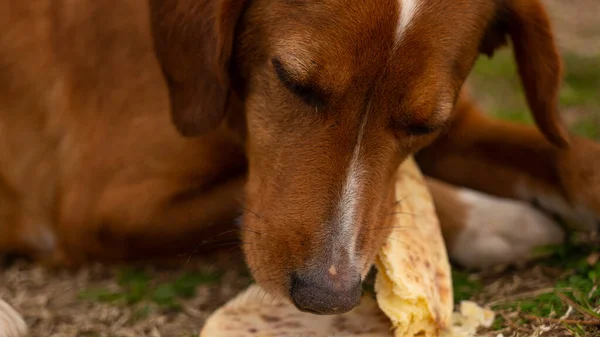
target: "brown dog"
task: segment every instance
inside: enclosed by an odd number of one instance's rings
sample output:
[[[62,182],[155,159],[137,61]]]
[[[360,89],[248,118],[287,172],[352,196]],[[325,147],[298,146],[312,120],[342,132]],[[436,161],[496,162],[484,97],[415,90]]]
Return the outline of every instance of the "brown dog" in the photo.
[[[561,67],[547,16],[538,0],[296,0],[292,1],[248,0],[4,0],[0,5],[0,248],[72,266],[93,259],[112,261],[187,250],[205,236],[207,228],[231,223],[245,198],[242,231],[246,259],[257,281],[274,293],[290,296],[300,309],[319,313],[341,313],[357,304],[361,282],[391,228],[387,223],[394,200],[391,181],[396,168],[407,156],[417,153],[421,168],[432,177],[499,196],[537,202],[546,210],[584,219],[595,227],[600,214],[600,148],[595,143],[566,134],[556,106]],[[432,188],[452,255],[467,265],[486,265],[518,245],[526,247],[561,236],[553,233],[545,239],[514,236],[515,223],[503,212],[492,226],[470,213],[484,198],[490,208],[507,201],[474,196],[432,179]],[[494,121],[482,116],[461,87],[477,58],[505,44],[507,37],[511,40],[531,110],[540,129]],[[483,259],[465,259],[465,242],[493,237],[505,243]],[[544,233],[550,224],[535,214],[525,220]],[[509,204],[510,214],[537,212],[525,206]]]

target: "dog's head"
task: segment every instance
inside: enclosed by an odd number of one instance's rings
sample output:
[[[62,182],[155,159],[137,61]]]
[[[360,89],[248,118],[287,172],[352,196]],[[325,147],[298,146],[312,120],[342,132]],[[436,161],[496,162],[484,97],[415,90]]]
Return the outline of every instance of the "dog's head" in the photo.
[[[560,146],[569,142],[556,110],[556,99],[560,78],[560,64],[546,14],[538,0],[322,0],[152,0],[153,25],[157,52],[171,93],[173,123],[185,136],[207,132],[223,121],[231,102],[242,102],[246,125],[246,141],[249,169],[243,230],[244,248],[248,263],[257,281],[272,292],[290,296],[300,309],[320,313],[342,313],[354,307],[360,295],[362,280],[391,229],[389,221],[395,199],[391,186],[395,170],[404,159],[432,141],[447,126],[460,90],[474,63],[481,53],[490,55],[510,38],[530,107],[541,130],[550,141]]]

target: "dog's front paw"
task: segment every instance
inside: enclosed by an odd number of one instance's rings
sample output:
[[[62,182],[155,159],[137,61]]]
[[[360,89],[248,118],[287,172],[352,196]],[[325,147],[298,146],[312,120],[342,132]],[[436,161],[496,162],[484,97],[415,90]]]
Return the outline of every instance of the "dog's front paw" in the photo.
[[[574,138],[573,143],[569,149],[562,152],[558,159],[557,172],[560,177],[563,193],[567,195],[567,204],[561,204],[559,199],[555,197],[545,198],[541,195],[540,202],[544,208],[555,211],[573,228],[589,231],[600,231],[600,144],[584,138]]]
[[[522,200],[531,202],[539,208],[564,220],[568,227],[575,230],[600,232],[600,145],[588,139],[573,137],[571,146],[566,149],[562,149],[553,154],[553,164],[546,169],[550,172],[544,181],[536,178],[524,178],[515,185],[515,196]]]
[[[460,193],[461,201],[466,205],[465,210],[464,228],[457,234],[449,252],[452,259],[460,265],[471,268],[488,268],[494,266],[521,262],[536,257],[538,248],[562,243],[565,238],[562,228],[549,217],[535,208],[524,202],[494,197],[474,191],[463,189]]]

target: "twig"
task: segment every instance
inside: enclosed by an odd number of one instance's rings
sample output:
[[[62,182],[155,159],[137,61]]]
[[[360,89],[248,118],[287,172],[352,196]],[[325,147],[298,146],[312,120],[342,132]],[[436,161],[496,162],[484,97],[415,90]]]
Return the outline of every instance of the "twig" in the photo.
[[[561,293],[557,293],[558,297],[564,302],[571,307],[572,307],[580,313],[585,316],[592,319],[593,320],[597,320],[597,317],[590,314],[588,310],[587,310],[567,296]]]
[[[514,330],[518,330],[519,326],[515,324],[513,320],[506,315],[506,313],[502,312],[499,313],[504,320],[510,328]]]
[[[540,320],[554,323],[575,324],[593,326],[600,326],[600,320],[585,320],[563,319],[558,319],[554,318],[542,317],[536,315],[528,314],[524,314],[523,317],[530,320]]]
[[[521,293],[513,296],[506,297],[502,299],[490,302],[487,303],[486,306],[495,306],[501,304],[512,302],[518,300],[530,298],[554,292],[556,288],[544,288],[542,289]]]

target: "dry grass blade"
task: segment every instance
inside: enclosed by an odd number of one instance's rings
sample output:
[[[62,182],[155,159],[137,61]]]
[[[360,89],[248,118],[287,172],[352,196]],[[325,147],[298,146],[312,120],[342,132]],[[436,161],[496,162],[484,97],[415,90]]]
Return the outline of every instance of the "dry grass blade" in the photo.
[[[565,319],[560,319],[545,317],[541,317],[536,315],[530,314],[525,314],[521,316],[523,317],[530,320],[546,321],[544,322],[558,323],[576,325],[577,325],[600,326],[600,320],[587,320]]]
[[[525,299],[534,298],[538,296],[546,294],[555,292],[555,288],[554,287],[550,288],[546,288],[525,292],[520,293],[500,299],[486,303],[486,306],[492,307]]]
[[[581,314],[595,321],[596,321],[600,322],[600,315],[594,314],[591,313],[590,310],[584,308],[564,294],[562,293],[557,293],[558,297],[571,307]]]

